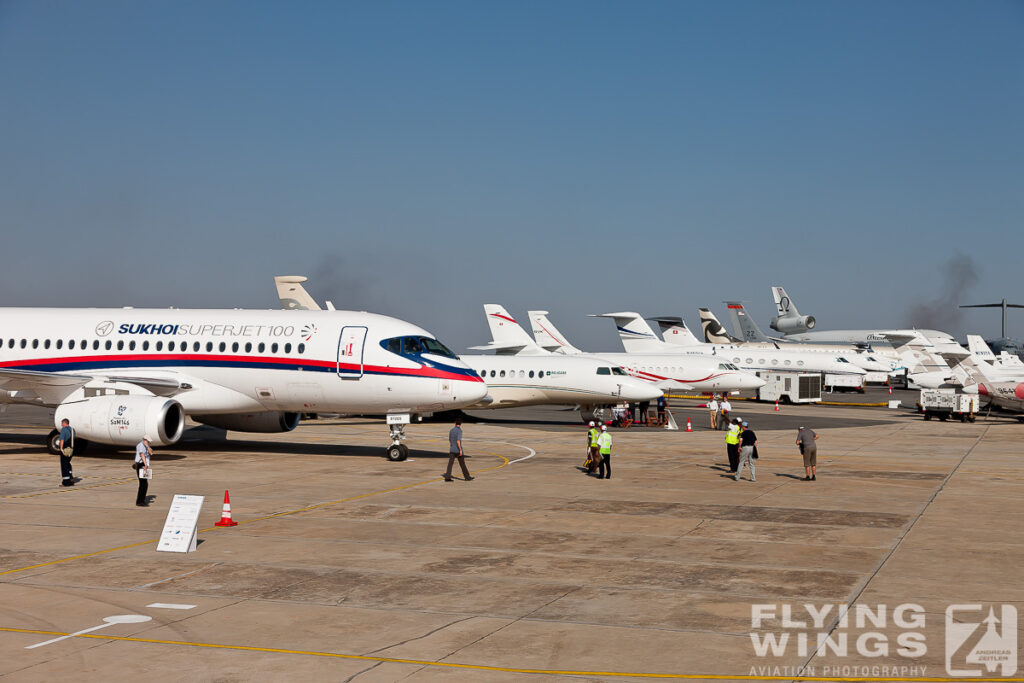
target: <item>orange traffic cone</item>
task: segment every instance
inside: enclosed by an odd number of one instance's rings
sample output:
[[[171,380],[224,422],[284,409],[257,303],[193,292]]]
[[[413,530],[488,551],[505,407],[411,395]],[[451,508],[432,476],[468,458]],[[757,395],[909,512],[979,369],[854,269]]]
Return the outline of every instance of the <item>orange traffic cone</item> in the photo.
[[[779,407],[779,403],[777,399],[775,403],[774,411],[778,412],[780,410]]]
[[[692,432],[693,431],[690,418],[688,418],[687,421],[686,430],[684,431],[688,432]]]
[[[893,394],[891,385],[889,385],[888,392],[889,396],[892,396]]]
[[[223,518],[214,525],[220,527],[227,527],[236,526],[238,522],[234,522],[231,517],[230,501],[228,492],[226,489],[224,499],[222,517]]]

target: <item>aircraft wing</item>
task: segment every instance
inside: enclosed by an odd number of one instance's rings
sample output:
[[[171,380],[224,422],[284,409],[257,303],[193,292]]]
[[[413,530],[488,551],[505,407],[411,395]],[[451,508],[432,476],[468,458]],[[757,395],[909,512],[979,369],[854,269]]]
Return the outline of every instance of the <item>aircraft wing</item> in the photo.
[[[170,378],[159,377],[133,377],[113,375],[84,375],[22,370],[11,368],[0,368],[0,390],[19,393],[17,398],[31,401],[37,399],[46,405],[58,405],[76,390],[87,384],[96,380],[133,384],[149,391],[155,395],[172,396],[192,388],[190,384]]]
[[[44,403],[54,405],[58,404],[76,390],[91,381],[92,377],[80,375],[69,375],[56,373],[24,370],[9,368],[0,368],[0,390],[8,392],[18,392],[20,398],[31,400],[39,399]]]

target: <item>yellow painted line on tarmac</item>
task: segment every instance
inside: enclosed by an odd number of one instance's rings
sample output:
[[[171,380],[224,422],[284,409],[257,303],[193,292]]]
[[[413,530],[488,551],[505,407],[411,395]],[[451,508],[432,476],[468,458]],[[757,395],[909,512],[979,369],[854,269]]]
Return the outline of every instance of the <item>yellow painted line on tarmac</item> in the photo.
[[[238,522],[235,526],[241,526],[264,520],[282,517],[323,508],[339,504],[404,490],[444,480],[438,476],[434,478],[400,486],[316,504]],[[151,539],[145,541],[63,558],[19,568],[0,571],[1,576],[59,564],[157,542],[160,539]],[[489,451],[481,451],[481,455],[489,455],[502,459],[502,463],[489,468],[474,471],[470,474],[488,472],[502,468],[510,464],[509,458]],[[197,533],[202,533],[225,530],[230,527],[219,527],[214,526],[199,530]]]
[[[963,678],[935,677],[841,677],[694,674],[540,669],[479,665],[425,660],[263,647],[128,637],[82,633],[69,633],[43,630],[0,627],[0,632],[19,633],[37,635],[65,636],[124,642],[130,642],[277,654],[288,654],[385,663],[396,663],[454,669],[512,673],[575,676],[627,677],[634,678],[671,679],[750,680],[763,681],[892,681],[922,683],[944,683],[964,680]],[[971,680],[986,683],[1006,682],[1023,683],[1024,678],[972,678]]]

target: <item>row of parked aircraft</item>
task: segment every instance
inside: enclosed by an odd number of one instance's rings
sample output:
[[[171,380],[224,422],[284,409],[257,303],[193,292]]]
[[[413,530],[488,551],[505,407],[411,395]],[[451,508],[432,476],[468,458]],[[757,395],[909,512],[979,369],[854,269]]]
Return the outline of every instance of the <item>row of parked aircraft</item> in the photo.
[[[457,355],[425,329],[395,318],[366,312],[322,310],[301,286],[302,278],[278,278],[279,297],[286,311],[144,309],[0,309],[0,401],[53,408],[55,425],[66,417],[77,429],[79,450],[89,441],[128,447],[148,433],[158,447],[175,443],[184,431],[186,415],[203,424],[244,432],[284,432],[295,428],[303,412],[387,414],[391,438],[387,458],[398,461],[407,457],[404,428],[415,416],[456,409],[491,409],[540,404],[576,405],[585,413],[614,403],[651,401],[668,389],[715,393],[755,389],[765,384],[754,372],[782,370],[861,375],[910,360],[912,376],[921,382],[959,377],[966,386],[979,371],[991,373],[973,384],[993,401],[1018,406],[1024,398],[1024,364],[965,350],[944,333],[917,330],[873,331],[859,335],[834,333],[826,342],[799,338],[808,331],[788,333],[782,338],[749,339],[761,331],[740,325],[739,337],[724,336],[710,311],[701,311],[705,340],[699,341],[679,318],[657,318],[665,337],[660,340],[642,316],[630,312],[601,314],[617,324],[624,351],[586,353],[571,345],[541,310],[529,312],[533,339],[501,305],[484,306],[493,341],[476,349],[496,352]],[[813,316],[801,316],[780,287],[775,330],[814,326]],[[729,306],[739,326],[745,316],[741,303]],[[56,452],[56,429],[49,435],[48,448]]]

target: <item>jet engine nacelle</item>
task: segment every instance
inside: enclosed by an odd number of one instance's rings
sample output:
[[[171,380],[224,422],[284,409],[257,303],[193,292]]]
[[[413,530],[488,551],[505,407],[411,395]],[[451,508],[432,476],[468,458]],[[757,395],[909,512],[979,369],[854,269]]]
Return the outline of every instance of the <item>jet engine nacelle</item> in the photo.
[[[292,431],[299,424],[301,414],[292,412],[284,412],[266,411],[264,412],[200,415],[192,417],[197,421],[207,425],[227,430],[256,433],[276,433]]]
[[[54,413],[55,427],[60,428],[62,419],[68,419],[79,437],[99,443],[121,446],[136,445],[145,434],[151,436],[151,445],[164,446],[175,443],[181,437],[185,422],[185,411],[178,401],[164,397],[129,395],[111,395],[94,397],[59,405]]]
[[[771,328],[785,334],[804,332],[814,328],[816,324],[816,320],[813,316],[807,315],[808,316],[786,317],[779,317],[773,318],[770,324]]]

